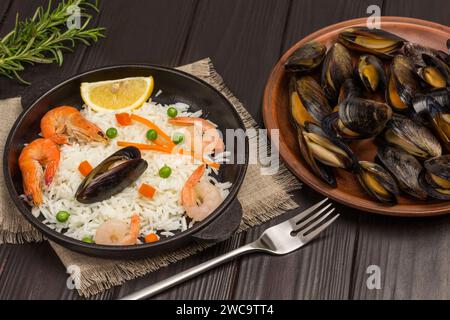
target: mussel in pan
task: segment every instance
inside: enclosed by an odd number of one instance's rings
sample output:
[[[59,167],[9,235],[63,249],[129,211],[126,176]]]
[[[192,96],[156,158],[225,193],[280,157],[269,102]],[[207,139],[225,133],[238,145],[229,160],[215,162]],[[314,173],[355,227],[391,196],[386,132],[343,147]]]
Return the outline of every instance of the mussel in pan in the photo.
[[[321,80],[322,86],[326,95],[330,100],[335,101],[337,100],[340,89],[343,83],[348,79],[353,78],[353,65],[351,56],[349,52],[345,47],[338,43],[336,43],[328,52],[323,65]]]
[[[397,184],[395,180],[388,171],[387,171],[381,166],[375,163],[364,161],[359,161],[359,168],[357,172],[357,176],[358,180],[363,187],[366,192],[371,196],[381,202],[390,205],[395,205],[397,201],[396,195],[400,194]]]
[[[379,29],[370,29],[366,27],[353,27],[343,31],[339,35],[339,41],[349,49],[373,54],[383,58],[391,58],[400,49],[401,49],[405,41],[403,38],[389,32]]]
[[[327,49],[326,49],[325,45],[315,41],[313,41],[303,45],[292,54],[289,58],[285,64],[286,70],[298,73],[309,73],[317,67],[322,63],[325,57]]]
[[[444,88],[442,89],[434,90],[424,95],[419,95],[414,99],[413,104],[414,109],[416,113],[420,114],[428,111],[428,103],[430,98],[434,100],[439,104],[444,107],[450,107],[450,88]]]
[[[386,168],[396,179],[401,190],[414,197],[423,200],[427,199],[427,194],[423,189],[419,183],[419,176],[423,168],[419,161],[413,156],[401,149],[388,146],[380,145],[378,148],[378,152],[376,160]]]
[[[450,200],[450,155],[446,155],[436,158],[430,159],[424,162],[424,169],[419,177],[419,181],[424,190],[432,197],[441,200]]]
[[[306,121],[313,122],[318,124],[321,123],[322,119],[332,112],[331,108],[319,84],[310,76],[304,76],[297,79],[296,77],[292,77],[290,85],[290,108],[292,117],[296,125],[303,126]]]
[[[75,196],[78,202],[85,204],[90,204],[106,200],[119,193],[129,186],[134,182],[144,173],[148,166],[147,162],[141,158],[141,153],[136,147],[128,147],[118,151],[106,159],[93,170],[82,182],[77,191]]]
[[[365,88],[370,92],[374,93],[379,89],[384,90],[386,83],[386,77],[384,67],[382,62],[376,56],[372,55],[362,55],[359,60],[358,65],[358,74]]]
[[[414,156],[425,159],[440,156],[442,153],[442,147],[438,140],[429,129],[407,117],[397,114],[395,114],[387,125],[383,137],[388,144],[396,146]]]
[[[396,111],[401,112],[407,111],[411,105],[415,96],[421,92],[420,83],[414,66],[410,59],[402,55],[398,55],[393,60],[391,64],[389,78],[388,87],[386,91],[386,100]]]
[[[330,115],[323,120],[322,125],[323,129],[328,134],[344,140],[365,139],[373,137],[380,133],[384,129],[387,122],[391,119],[392,111],[388,105],[380,102],[353,97],[350,97],[342,102],[339,106],[339,112]]]

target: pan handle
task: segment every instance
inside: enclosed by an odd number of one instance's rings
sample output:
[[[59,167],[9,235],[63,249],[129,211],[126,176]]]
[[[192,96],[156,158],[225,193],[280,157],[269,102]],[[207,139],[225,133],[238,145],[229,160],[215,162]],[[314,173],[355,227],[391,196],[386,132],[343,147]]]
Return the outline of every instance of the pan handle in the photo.
[[[216,219],[209,225],[198,232],[192,236],[195,241],[211,243],[217,243],[226,240],[231,237],[233,233],[237,230],[241,222],[242,216],[242,207],[237,197],[220,216]]]

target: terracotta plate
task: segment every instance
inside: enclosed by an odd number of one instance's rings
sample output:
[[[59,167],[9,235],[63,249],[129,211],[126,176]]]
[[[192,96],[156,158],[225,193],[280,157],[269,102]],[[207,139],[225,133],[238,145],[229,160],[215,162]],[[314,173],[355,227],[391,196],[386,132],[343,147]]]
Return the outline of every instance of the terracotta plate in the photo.
[[[342,170],[336,172],[338,185],[336,189],[331,188],[314,175],[301,157],[296,138],[296,134],[290,123],[288,105],[288,76],[284,69],[284,64],[288,57],[299,47],[303,44],[313,40],[319,41],[329,46],[336,42],[338,33],[343,29],[357,25],[365,25],[367,20],[363,18],[339,23],[318,31],[308,36],[296,44],[282,57],[273,70],[265,90],[263,106],[263,112],[265,125],[269,130],[280,129],[280,141],[279,148],[281,156],[293,173],[312,188],[326,196],[344,204],[361,210],[388,215],[415,217],[440,215],[450,213],[450,202],[440,202],[431,200],[424,202],[405,196],[400,196],[398,205],[390,207],[371,200],[363,191],[354,176]],[[447,50],[446,43],[450,36],[450,28],[439,24],[421,20],[397,17],[382,17],[382,28],[398,35],[410,41],[442,50]],[[360,160],[373,160],[377,150],[371,141],[362,141],[352,146]]]

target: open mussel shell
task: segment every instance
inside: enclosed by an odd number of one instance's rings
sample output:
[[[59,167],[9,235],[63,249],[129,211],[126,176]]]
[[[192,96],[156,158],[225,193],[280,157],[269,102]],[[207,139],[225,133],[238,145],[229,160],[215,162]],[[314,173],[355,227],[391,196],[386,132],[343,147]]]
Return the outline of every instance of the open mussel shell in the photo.
[[[419,161],[413,156],[401,149],[384,145],[380,145],[378,148],[378,153],[376,159],[376,161],[383,165],[396,179],[401,190],[414,197],[423,200],[427,199],[427,193],[423,189],[419,183],[419,176],[423,168]]]
[[[302,126],[303,128],[305,122],[313,122],[319,124],[326,116],[332,112],[327,99],[324,94],[322,89],[318,83],[310,76],[304,76],[299,78],[293,77],[290,84],[290,103],[291,115],[296,125]]]
[[[376,136],[378,134],[383,130],[386,124],[390,119],[392,115],[392,109],[386,104],[371,100],[368,100],[355,97],[349,97],[340,104],[338,113],[333,114],[324,119],[322,123],[325,132],[338,138],[346,140],[352,140],[365,139]]]
[[[426,54],[422,54],[423,60],[425,64],[424,66],[418,69],[418,73],[422,80],[427,84],[433,88],[440,89],[450,86],[450,67],[443,61],[441,59],[431,55]]]
[[[419,67],[423,67],[427,65],[427,64],[423,59],[423,54],[426,54],[432,56],[438,56],[439,52],[436,50],[432,48],[426,47],[416,43],[408,42],[404,44],[403,51],[404,55],[408,57],[413,63],[415,65]]]
[[[425,170],[422,171],[419,181],[423,187],[431,197],[442,200],[450,200],[450,155],[445,155],[443,156],[434,158],[428,160],[424,162],[424,166]]]
[[[414,66],[410,59],[402,55],[396,55],[391,64],[389,78],[386,93],[386,100],[392,108],[393,107],[397,112],[406,112],[412,105],[414,97],[421,92],[420,82]]]
[[[425,159],[440,156],[442,153],[442,147],[438,140],[429,129],[407,117],[397,114],[395,114],[389,122],[383,135],[384,140],[389,144],[400,148],[414,156]]]
[[[364,161],[359,161],[359,168],[357,172],[357,176],[358,180],[363,187],[366,192],[371,196],[381,202],[389,205],[393,205],[397,204],[397,200],[396,195],[400,194],[397,184],[395,180],[388,171],[387,171],[381,166],[375,163]]]
[[[90,204],[106,200],[119,193],[136,181],[145,171],[148,167],[148,163],[142,159],[140,151],[134,147],[128,147],[118,151],[106,159],[93,170],[82,182],[77,191],[75,196],[78,202],[85,204]]]
[[[337,186],[336,178],[332,168],[323,164],[315,159],[313,155],[312,151],[306,141],[304,135],[305,129],[301,127],[297,127],[297,136],[301,153],[303,158],[316,175],[324,181],[329,185],[334,188],[338,187]]]
[[[380,60],[380,59],[373,55],[362,55],[359,60],[358,65],[358,74],[363,84],[367,91],[374,93],[378,90],[383,90],[386,86],[386,77],[383,63]]]
[[[290,56],[285,64],[285,69],[292,72],[301,73],[308,73],[312,71],[322,63],[325,57],[327,51],[326,46],[316,41],[312,41],[303,45],[299,48]]]
[[[421,97],[414,102],[414,106],[416,113],[423,119],[427,120],[427,122],[433,129],[436,135],[440,140],[442,145],[448,153],[450,150],[450,105],[445,107],[440,104],[430,95],[425,96]]]
[[[442,89],[434,90],[426,94],[417,95],[413,101],[413,106],[416,113],[419,114],[429,112],[429,104],[431,98],[433,100],[443,107],[448,108],[450,107],[450,88],[444,88]]]
[[[353,77],[353,65],[352,58],[349,52],[345,47],[338,43],[335,43],[328,52],[323,65],[321,79],[321,84],[326,95],[330,100],[335,101],[337,100],[341,87],[346,80]]]
[[[400,49],[401,49],[405,41],[403,38],[389,32],[379,29],[370,29],[366,27],[353,27],[343,31],[339,35],[339,40],[343,45],[352,50],[374,54],[382,58],[391,58]]]
[[[344,143],[327,135],[318,125],[311,123],[306,123],[305,130],[303,134],[308,146],[311,151],[314,158],[324,164],[331,167],[345,169],[351,171],[356,167],[356,159],[351,149]]]

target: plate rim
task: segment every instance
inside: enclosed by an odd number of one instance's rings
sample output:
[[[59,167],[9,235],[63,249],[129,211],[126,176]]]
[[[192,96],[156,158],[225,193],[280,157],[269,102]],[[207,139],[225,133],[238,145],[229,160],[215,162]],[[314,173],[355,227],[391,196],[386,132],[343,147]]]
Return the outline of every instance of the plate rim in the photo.
[[[416,213],[406,206],[403,210],[393,209],[394,207],[384,206],[371,200],[353,196],[350,198],[357,198],[362,201],[366,202],[368,206],[359,205],[336,194],[336,190],[330,187],[324,188],[316,182],[320,180],[312,174],[309,169],[306,175],[295,168],[290,162],[286,161],[287,155],[292,156],[293,154],[285,144],[281,138],[278,146],[280,155],[283,159],[285,164],[295,176],[317,192],[344,205],[366,212],[390,216],[411,217],[415,218],[445,215],[450,213],[450,201],[445,208],[430,208]],[[328,33],[338,31],[348,27],[366,25],[367,21],[367,17],[347,20],[320,29],[306,36],[289,48],[281,57],[273,68],[268,79],[264,92],[262,109],[264,124],[270,134],[271,130],[279,128],[277,120],[271,116],[273,108],[272,103],[273,90],[275,85],[284,73],[284,67],[283,63],[300,45],[316,39]],[[432,29],[445,35],[450,39],[450,28],[441,24],[425,20],[413,18],[393,16],[385,16],[381,18],[381,24],[408,25],[413,25],[419,27]],[[411,207],[417,206],[415,205],[408,205]]]

